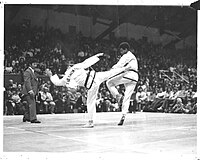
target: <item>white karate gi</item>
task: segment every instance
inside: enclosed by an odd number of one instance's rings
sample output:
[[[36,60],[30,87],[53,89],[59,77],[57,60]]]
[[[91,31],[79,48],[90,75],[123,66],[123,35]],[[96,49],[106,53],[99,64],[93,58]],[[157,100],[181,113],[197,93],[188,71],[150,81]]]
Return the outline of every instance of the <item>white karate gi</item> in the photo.
[[[121,57],[117,64],[115,64],[112,68],[114,69],[123,67],[127,65],[129,65],[132,67],[124,74],[120,74],[109,79],[106,83],[108,88],[113,96],[116,97],[119,93],[115,86],[117,86],[121,84],[123,84],[125,85],[125,89],[124,98],[122,104],[122,114],[125,115],[128,111],[130,103],[130,100],[131,96],[133,93],[139,77],[138,74],[138,63],[136,58],[133,53],[132,53],[129,51]]]
[[[101,83],[118,74],[122,75],[126,72],[123,72],[129,68],[130,67],[125,67],[114,69],[108,70],[110,71],[100,72],[95,72],[93,69],[92,71],[86,70],[88,68],[99,61],[99,59],[98,54],[87,59],[81,63],[76,64],[70,68],[66,70],[64,77],[61,79],[56,75],[50,77],[51,80],[54,85],[59,86],[65,86],[69,87],[74,88],[77,86],[85,86],[85,84],[87,89],[88,87],[87,98],[87,103],[88,119],[90,120],[94,120],[94,113],[96,113],[96,108],[95,104],[97,97],[98,90]],[[87,79],[87,83],[86,85],[86,81]]]

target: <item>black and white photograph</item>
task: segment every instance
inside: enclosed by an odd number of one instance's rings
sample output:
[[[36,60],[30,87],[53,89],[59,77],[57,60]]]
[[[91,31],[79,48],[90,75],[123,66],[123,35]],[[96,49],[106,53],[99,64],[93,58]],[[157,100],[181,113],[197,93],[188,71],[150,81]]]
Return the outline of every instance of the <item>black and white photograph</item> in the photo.
[[[122,1],[114,1],[114,3],[97,4],[93,2],[87,3],[64,2],[44,3],[40,2],[36,3],[14,3],[2,1],[1,6],[3,21],[1,31],[3,33],[1,38],[2,42],[1,56],[2,70],[1,74],[2,80],[2,137],[2,160],[11,159],[61,159],[60,156],[66,159],[79,159],[83,160],[94,159],[100,160],[109,159],[159,159],[198,160],[197,125],[199,121],[197,112],[197,72],[198,10],[200,6],[200,1],[181,3],[164,4],[160,3],[122,3]]]

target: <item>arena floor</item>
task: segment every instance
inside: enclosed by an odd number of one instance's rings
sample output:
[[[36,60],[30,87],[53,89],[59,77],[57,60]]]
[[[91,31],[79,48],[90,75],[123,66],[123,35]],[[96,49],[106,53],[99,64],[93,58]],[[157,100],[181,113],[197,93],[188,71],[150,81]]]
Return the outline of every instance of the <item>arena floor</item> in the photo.
[[[116,126],[121,117],[120,112],[111,112],[107,113],[97,113],[96,118],[96,123],[94,128],[82,128],[86,121],[86,113],[66,114],[38,115],[38,119],[43,123],[39,124],[33,124],[26,122],[22,122],[22,116],[3,116],[4,123],[3,132],[3,153],[19,152],[21,153],[28,152],[63,153],[104,153],[120,153],[139,155],[146,155],[150,154],[161,155],[174,155],[182,157],[186,156],[195,159],[197,152],[197,115],[191,114],[174,114],[138,112],[134,114],[128,114],[125,121],[124,126]]]

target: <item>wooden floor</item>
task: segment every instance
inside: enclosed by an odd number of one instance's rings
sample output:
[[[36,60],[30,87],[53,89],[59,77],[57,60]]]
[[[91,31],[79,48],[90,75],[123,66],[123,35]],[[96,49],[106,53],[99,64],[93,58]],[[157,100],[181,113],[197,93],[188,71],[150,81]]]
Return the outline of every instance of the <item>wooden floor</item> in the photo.
[[[195,159],[197,154],[197,115],[193,114],[182,114],[156,113],[138,112],[134,114],[128,113],[125,122],[123,126],[116,126],[121,117],[121,113],[117,112],[112,112],[108,113],[97,113],[96,115],[95,128],[83,128],[82,126],[86,123],[86,113],[66,114],[40,115],[36,116],[43,123],[39,124],[34,124],[26,122],[22,122],[22,116],[3,116],[4,123],[3,132],[3,153],[10,153],[17,152],[24,153],[28,152],[35,153],[70,153],[74,154],[79,153],[80,155],[89,153],[102,154],[118,153],[122,154],[147,155],[149,154],[154,155],[166,155],[170,156],[175,155],[181,157],[190,157],[191,159]]]

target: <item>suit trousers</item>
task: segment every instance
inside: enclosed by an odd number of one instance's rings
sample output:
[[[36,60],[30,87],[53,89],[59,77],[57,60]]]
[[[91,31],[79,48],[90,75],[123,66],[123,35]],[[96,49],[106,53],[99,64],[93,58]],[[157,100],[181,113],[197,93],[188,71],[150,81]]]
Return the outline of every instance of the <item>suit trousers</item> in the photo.
[[[37,119],[36,114],[36,101],[35,97],[31,97],[30,95],[25,95],[24,99],[27,103],[26,108],[25,106],[24,119],[31,120],[29,121],[35,120]]]

